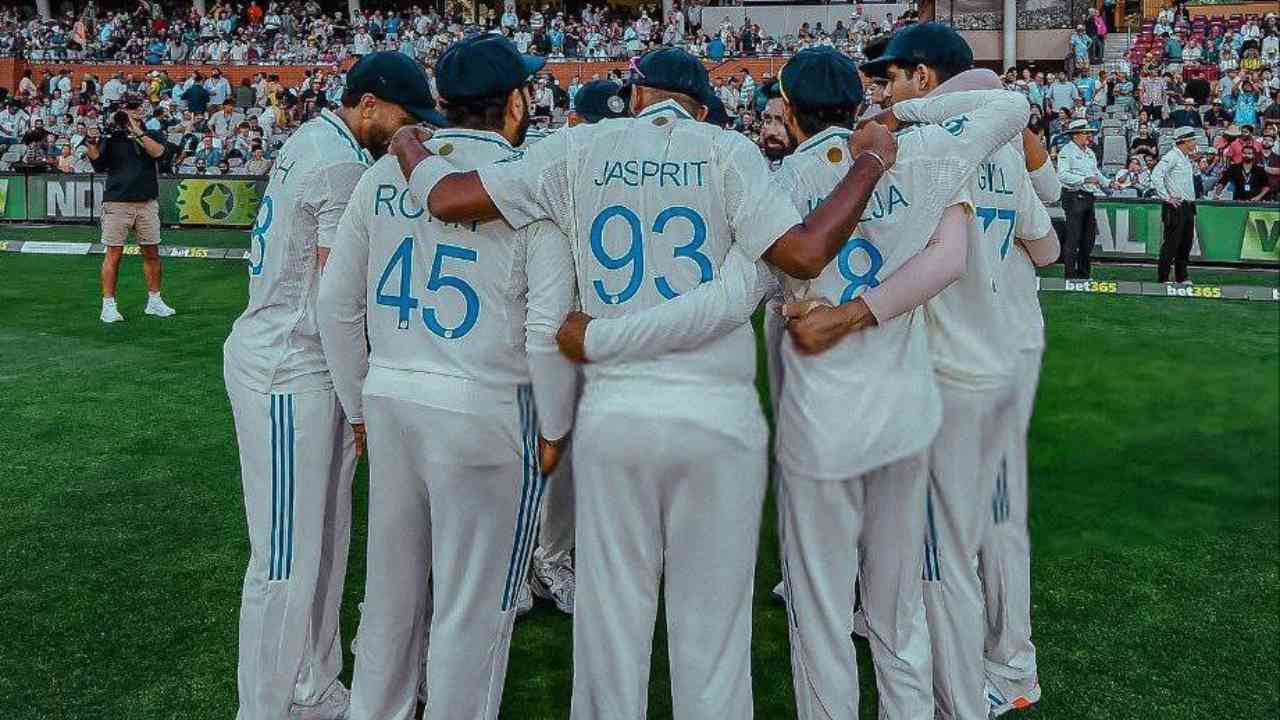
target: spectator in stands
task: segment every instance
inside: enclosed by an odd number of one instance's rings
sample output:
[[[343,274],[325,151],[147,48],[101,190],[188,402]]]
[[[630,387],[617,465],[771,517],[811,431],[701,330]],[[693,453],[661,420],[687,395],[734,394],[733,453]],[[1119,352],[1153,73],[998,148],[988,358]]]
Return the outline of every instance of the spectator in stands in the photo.
[[[1136,104],[1133,97],[1134,93],[1134,85],[1129,75],[1120,75],[1116,80],[1112,90],[1113,94],[1112,104],[1117,110],[1126,115],[1130,115],[1135,111]]]
[[[1169,281],[1171,269],[1177,283],[1188,283],[1187,267],[1193,242],[1196,192],[1194,180],[1197,171],[1191,157],[1195,150],[1197,133],[1193,127],[1179,127],[1173,134],[1174,145],[1157,164],[1150,177],[1151,185],[1155,194],[1162,202],[1162,239],[1158,267],[1158,281],[1164,283]]]
[[[1070,109],[1075,107],[1075,100],[1079,95],[1079,90],[1064,74],[1050,75],[1051,83],[1048,90],[1049,109],[1057,111],[1065,108]]]
[[[237,112],[233,100],[227,99],[222,105],[221,109],[209,118],[209,128],[218,138],[224,138],[231,135],[244,119],[244,115]]]
[[[260,176],[268,174],[272,166],[271,161],[266,158],[261,147],[257,147],[252,151],[252,155],[244,167],[245,174]]]
[[[1259,96],[1256,86],[1250,81],[1246,79],[1240,83],[1240,87],[1235,97],[1235,105],[1234,122],[1241,126],[1256,126],[1258,122],[1258,110]]]
[[[1268,142],[1264,140],[1262,156],[1258,161],[1267,175],[1269,192],[1267,197],[1273,202],[1280,201],[1280,142],[1277,142],[1273,134]]]
[[[201,142],[199,147],[194,154],[198,163],[202,161],[209,166],[215,166],[223,157],[222,152],[214,137],[210,135],[206,135]]]
[[[216,107],[222,105],[227,98],[230,97],[231,91],[230,85],[226,78],[222,76],[220,68],[214,67],[211,73],[211,77],[204,82],[204,88],[208,94],[208,103]]]
[[[1143,71],[1139,86],[1139,97],[1142,109],[1146,111],[1148,116],[1158,121],[1164,118],[1164,109],[1166,102],[1168,81],[1166,77],[1160,73]]]
[[[1239,164],[1243,162],[1243,153],[1246,148],[1252,148],[1256,154],[1260,154],[1263,145],[1253,134],[1252,126],[1246,126],[1242,128],[1232,125],[1224,133],[1219,142],[1225,141],[1223,148],[1223,154],[1231,164]]]
[[[205,83],[201,81],[201,74],[197,72],[193,76],[190,84],[182,94],[181,99],[185,102],[188,109],[197,114],[202,114],[206,112],[213,98],[207,88]]]
[[[1097,65],[1102,64],[1104,56],[1104,46],[1107,29],[1105,22],[1100,15],[1097,7],[1090,7],[1085,23],[1085,31],[1090,43],[1089,52],[1091,64]]]
[[[0,146],[10,146],[18,143],[29,127],[30,120],[29,116],[18,102],[11,101],[4,110],[0,110]]]
[[[1203,121],[1196,107],[1195,101],[1192,98],[1188,97],[1183,99],[1181,108],[1172,112],[1167,122],[1167,126],[1176,128],[1187,127],[1199,128],[1203,127]]]
[[[1112,190],[1132,190],[1139,196],[1144,195],[1150,187],[1150,174],[1145,165],[1144,159],[1136,155],[1129,157],[1126,167],[1117,173],[1111,184]]]
[[[1214,99],[1211,108],[1203,115],[1204,126],[1209,127],[1220,127],[1229,124],[1233,116],[1227,113],[1223,108],[1221,99]]]
[[[235,91],[235,106],[242,114],[255,105],[255,93],[248,77],[242,79]]]
[[[1085,30],[1085,25],[1077,25],[1069,40],[1069,44],[1072,50],[1075,68],[1079,72],[1087,72],[1090,62],[1090,48],[1092,44],[1090,39]]]
[[[1270,189],[1267,172],[1255,162],[1258,154],[1252,145],[1246,145],[1241,152],[1241,162],[1232,164],[1218,181],[1217,188],[1230,187],[1230,199],[1240,201],[1259,202],[1269,194]]]
[[[1157,155],[1159,143],[1158,136],[1151,129],[1149,124],[1144,123],[1139,125],[1133,139],[1131,140],[1129,150],[1130,154]]]

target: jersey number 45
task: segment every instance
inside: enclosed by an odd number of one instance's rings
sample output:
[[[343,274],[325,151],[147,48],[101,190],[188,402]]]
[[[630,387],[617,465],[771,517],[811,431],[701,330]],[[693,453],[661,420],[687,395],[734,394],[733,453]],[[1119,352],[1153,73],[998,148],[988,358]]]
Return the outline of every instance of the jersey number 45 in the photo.
[[[449,328],[442,324],[434,307],[422,307],[422,320],[427,330],[444,339],[457,339],[465,336],[475,325],[479,316],[481,305],[480,296],[463,278],[444,273],[444,261],[450,259],[472,263],[477,262],[478,256],[475,250],[455,245],[437,244],[431,271],[426,283],[426,292],[431,293],[446,290],[457,292],[463,299],[465,306],[464,318],[457,324]],[[412,312],[420,307],[419,298],[413,295],[413,260],[414,236],[406,236],[401,241],[382,273],[375,292],[376,304],[397,309],[398,328],[407,330]],[[387,285],[394,277],[397,288],[394,295],[388,290]]]

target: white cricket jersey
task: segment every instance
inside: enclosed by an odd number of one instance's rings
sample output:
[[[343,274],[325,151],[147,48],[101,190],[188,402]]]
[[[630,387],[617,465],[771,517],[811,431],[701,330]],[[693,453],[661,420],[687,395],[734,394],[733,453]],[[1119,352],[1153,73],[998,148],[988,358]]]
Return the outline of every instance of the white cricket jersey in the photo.
[[[814,478],[842,479],[863,473],[921,450],[930,444],[941,420],[941,400],[932,376],[924,314],[918,309],[848,336],[819,356],[799,354],[788,334],[783,340],[781,354],[785,383],[778,411],[778,458],[784,467]],[[943,162],[958,139],[942,127],[920,125],[899,133],[897,163],[879,180],[853,236],[810,286],[808,296],[836,305],[847,302],[881,283],[927,245],[948,205],[968,202],[963,183],[969,169],[955,162]],[[845,176],[851,164],[846,128],[831,128],[810,138],[785,160],[775,179],[778,196],[788,197],[803,214],[817,207]]]
[[[1010,303],[1014,316],[1012,331],[1015,335],[1014,342],[1018,350],[1042,350],[1045,346],[1044,321],[1038,297],[1039,283],[1036,268],[1028,252],[1019,244],[1007,260],[1006,286],[1009,290]],[[1046,161],[1040,168],[1029,174],[1033,188],[1041,202],[1056,202],[1060,196],[1061,186],[1052,161]]]
[[[758,148],[745,137],[692,119],[676,102],[663,101],[632,118],[614,119],[562,129],[532,146],[521,161],[482,167],[479,177],[504,218],[519,228],[542,219],[554,222],[569,237],[574,256],[583,310],[594,317],[615,318],[652,308],[712,279],[734,243],[752,263],[801,218],[788,199],[770,191],[770,171]],[[590,363],[583,370],[588,383],[583,406],[664,417],[680,417],[735,433],[743,427],[724,427],[727,422],[760,421],[741,412],[744,397],[754,401],[755,349],[751,326],[745,322],[731,332],[692,351],[667,354],[652,360]]]
[[[258,392],[292,392],[315,387],[328,387],[331,382],[321,347],[316,315],[316,300],[319,282],[317,247],[332,247],[339,221],[353,190],[371,160],[342,120],[327,110],[300,127],[281,148],[275,163],[250,236],[248,306],[235,323],[223,349],[227,376]]]
[[[574,367],[557,353],[553,338],[573,300],[573,272],[567,242],[550,223],[515,232],[504,220],[451,225],[432,218],[409,190],[395,158],[388,155],[373,165],[359,181],[339,231],[340,242],[326,268],[320,305],[353,336],[331,344],[331,318],[325,317],[325,340],[338,394],[349,414],[361,406],[360,393],[365,371],[358,315],[366,319],[369,344],[368,383],[397,396],[455,412],[483,415],[495,413],[495,401],[513,403],[515,386],[530,382],[534,354],[556,366],[553,372],[570,385],[559,389],[556,400],[544,398],[536,367],[532,378],[546,437],[560,438],[571,423]],[[426,146],[457,172],[521,157],[499,133],[453,128],[436,132]]]
[[[1035,193],[1022,155],[1008,143],[980,163],[968,189],[974,205],[974,215],[969,224],[965,273],[925,305],[934,369],[941,381],[978,390],[1001,387],[1014,376],[1021,339],[1029,321],[1024,294],[1004,285],[1013,271],[1010,266],[1026,264],[1017,255],[1016,239],[1039,239],[1052,230],[1049,215]]]

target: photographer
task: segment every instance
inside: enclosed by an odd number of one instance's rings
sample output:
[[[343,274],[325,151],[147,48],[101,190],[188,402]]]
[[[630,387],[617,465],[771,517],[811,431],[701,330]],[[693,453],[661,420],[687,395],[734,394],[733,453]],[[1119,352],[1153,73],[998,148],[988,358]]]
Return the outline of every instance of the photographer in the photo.
[[[101,321],[110,323],[123,320],[115,300],[118,272],[124,244],[130,229],[134,231],[143,256],[144,274],[149,292],[145,314],[168,318],[176,312],[161,299],[161,266],[158,251],[160,239],[158,165],[174,151],[158,132],[146,132],[141,125],[141,104],[131,100],[125,110],[113,112],[106,137],[101,137],[97,129],[90,129],[85,148],[95,171],[107,174],[102,213],[102,243],[107,247],[101,271],[102,300]]]

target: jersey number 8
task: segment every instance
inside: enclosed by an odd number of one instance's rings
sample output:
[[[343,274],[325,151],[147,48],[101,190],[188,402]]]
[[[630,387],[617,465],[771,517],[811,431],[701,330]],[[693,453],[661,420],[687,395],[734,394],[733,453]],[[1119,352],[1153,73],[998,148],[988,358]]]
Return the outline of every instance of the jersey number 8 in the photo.
[[[249,260],[249,271],[252,276],[262,275],[266,246],[266,235],[273,222],[273,198],[268,195],[263,198],[262,203],[256,217],[254,225],[250,232],[251,238],[251,244]],[[256,253],[256,262],[254,258]]]
[[[430,275],[426,284],[427,292],[434,292],[448,287],[461,295],[465,303],[464,317],[460,323],[452,327],[446,327],[440,322],[435,308],[424,307],[422,311],[423,323],[430,332],[444,339],[457,339],[466,335],[475,326],[480,310],[480,299],[474,288],[459,276],[444,274],[443,262],[449,258],[467,262],[477,262],[478,256],[475,250],[455,245],[437,244]],[[398,329],[408,329],[411,311],[419,307],[419,299],[412,295],[412,267],[414,236],[405,236],[392,255],[380,278],[375,295],[377,304],[398,309]],[[384,291],[389,280],[398,268],[397,291],[394,295]]]
[[[592,223],[590,230],[590,244],[593,256],[606,270],[618,270],[631,266],[631,275],[620,292],[610,293],[601,279],[593,280],[592,284],[598,298],[606,304],[621,304],[632,298],[639,290],[644,278],[644,243],[642,222],[635,212],[625,206],[615,205],[602,210]],[[696,264],[699,271],[699,284],[709,282],[713,276],[713,268],[710,258],[701,252],[700,248],[706,242],[707,230],[705,222],[701,215],[691,208],[684,206],[673,206],[665,209],[656,217],[651,230],[658,235],[662,236],[671,220],[681,219],[688,222],[692,230],[691,240],[673,248],[673,258],[687,258]],[[618,256],[610,255],[604,245],[604,229],[615,217],[625,221],[630,231],[630,242],[626,252]],[[655,288],[666,300],[679,296],[664,275],[654,277]]]

